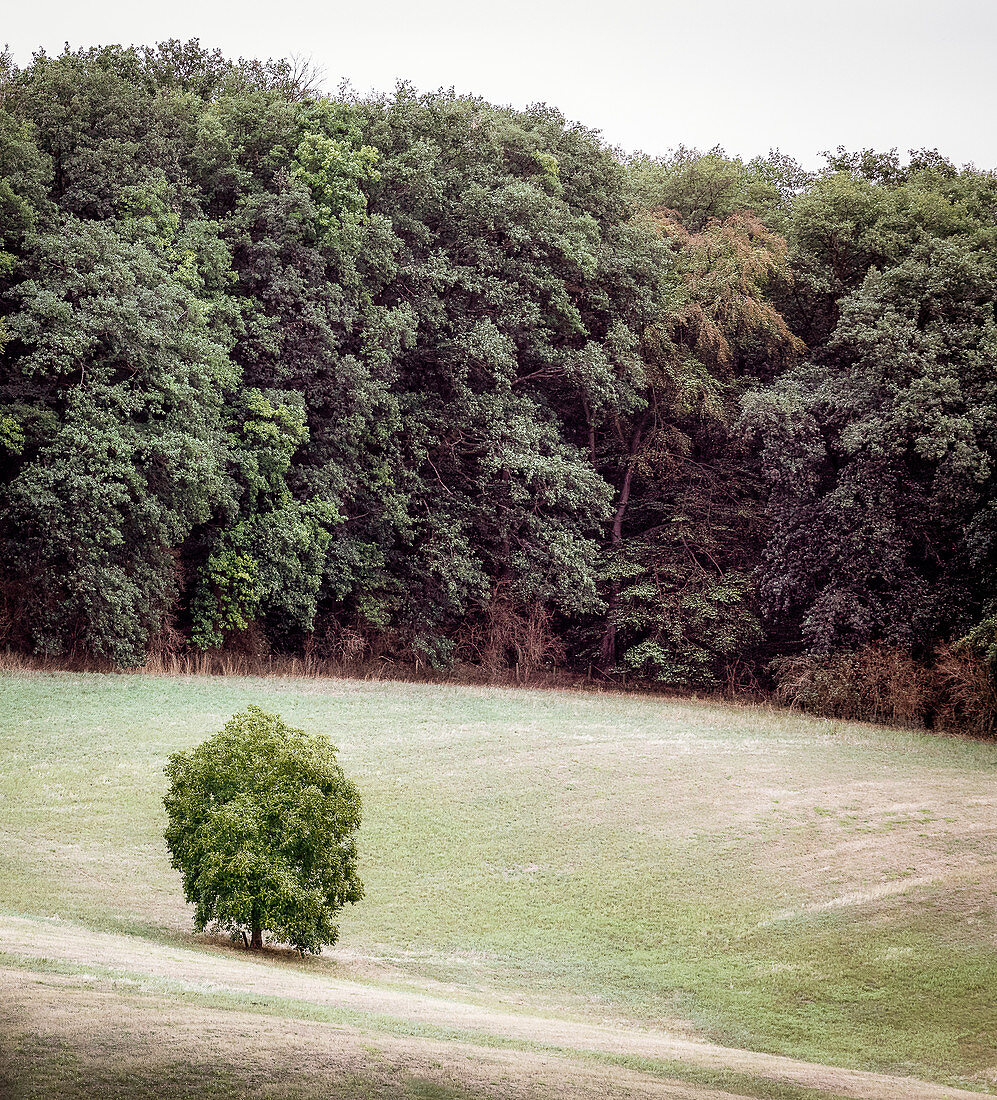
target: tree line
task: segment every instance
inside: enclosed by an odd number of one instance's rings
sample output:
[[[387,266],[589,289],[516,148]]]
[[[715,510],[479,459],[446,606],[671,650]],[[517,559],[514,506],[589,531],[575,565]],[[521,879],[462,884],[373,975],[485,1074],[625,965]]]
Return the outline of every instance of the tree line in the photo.
[[[97,47],[0,66],[0,644],[15,652],[86,656],[127,668],[165,651],[300,654],[346,662],[382,657],[438,668],[555,669],[669,686],[770,688],[829,713],[988,728],[997,628],[994,575],[997,522],[997,174],[952,164],[935,151],[832,153],[815,173],[776,153],[751,160],[682,148],[665,157],[626,156],[544,104],[518,111],[452,92],[326,95],[288,62],[232,61],[191,41],[146,48]]]

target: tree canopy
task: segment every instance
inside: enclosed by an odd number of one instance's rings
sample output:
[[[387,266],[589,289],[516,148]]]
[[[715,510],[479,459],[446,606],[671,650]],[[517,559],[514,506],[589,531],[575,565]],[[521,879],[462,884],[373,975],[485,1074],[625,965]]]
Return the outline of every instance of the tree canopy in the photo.
[[[168,820],[165,835],[173,866],[182,873],[185,898],[195,904],[194,925],[200,931],[213,924],[234,933],[249,934],[252,948],[262,947],[264,933],[303,952],[317,952],[338,938],[336,915],[345,904],[361,901],[364,889],[357,873],[356,835],[361,821],[361,799],[354,785],[344,775],[328,739],[287,727],[279,717],[252,706],[229,720],[219,732],[192,751],[172,753],[165,771],[170,786],[164,800]]]
[[[452,92],[324,95],[283,62],[233,62],[193,42],[145,48],[94,47],[0,68],[0,644],[23,651],[141,665],[151,653],[251,652],[531,671],[544,667],[678,686],[770,682],[774,661],[882,646],[929,666],[939,646],[997,652],[997,593],[993,592],[997,175],[922,152],[835,151],[815,173],[777,153],[751,160],[681,148],[665,158],[625,157],[545,105],[518,111]]]

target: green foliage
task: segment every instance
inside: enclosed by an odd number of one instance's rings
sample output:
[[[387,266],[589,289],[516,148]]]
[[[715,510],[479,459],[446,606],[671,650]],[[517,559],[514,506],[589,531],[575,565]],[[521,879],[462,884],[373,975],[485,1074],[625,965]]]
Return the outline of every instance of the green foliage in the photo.
[[[288,395],[265,394],[253,388],[242,391],[229,436],[231,473],[239,492],[239,504],[225,517],[229,522],[204,529],[203,538],[211,547],[199,568],[190,601],[191,643],[197,649],[221,648],[228,635],[247,630],[259,615],[279,618],[282,629],[312,629],[331,529],[340,519],[334,504],[318,500],[300,501],[294,498],[287,481],[295,452],[309,439],[303,409]],[[289,403],[276,403],[282,395]]]
[[[733,674],[735,665],[751,656],[751,648],[763,635],[756,615],[752,612],[752,579],[744,573],[721,574],[702,567],[697,575],[681,558],[675,564],[665,555],[644,567],[633,567],[622,588],[615,619],[618,631],[623,637],[636,639],[622,649],[618,663],[623,670],[641,679],[655,680],[674,685],[711,686],[718,684],[725,673]]]
[[[45,157],[34,145],[28,125],[0,106],[0,287],[14,273],[28,233],[35,228],[39,215],[46,207],[45,187],[48,166]]]
[[[378,158],[377,151],[369,146],[354,148],[343,142],[314,133],[306,133],[294,153],[294,165],[290,175],[302,180],[310,192],[316,211],[315,225],[319,236],[329,233],[341,224],[364,214],[367,206],[366,197],[362,187],[368,186],[379,178],[374,168]]]
[[[192,620],[191,643],[199,649],[221,648],[227,632],[246,630],[251,624],[260,602],[258,579],[259,568],[255,558],[230,548],[212,552],[200,571],[197,588],[191,599],[191,614]]]
[[[970,242],[947,240],[924,245],[883,274],[873,270],[843,305],[839,323],[818,364],[810,363],[787,373],[770,393],[753,395],[748,406],[748,429],[763,442],[762,466],[771,488],[772,536],[765,550],[762,595],[772,615],[798,617],[804,638],[821,652],[877,640],[908,646],[965,631],[989,584],[968,570],[974,549],[966,539],[975,530],[982,553],[985,502],[997,441],[992,432],[997,408],[992,365],[997,346],[993,302],[997,287],[997,272],[989,255]]]
[[[2,395],[36,410],[0,497],[0,531],[10,580],[29,638],[43,652],[62,652],[75,645],[122,664],[141,663],[149,637],[163,627],[177,596],[175,551],[226,491],[220,452],[220,405],[237,377],[219,333],[195,307],[195,297],[144,244],[125,240],[107,224],[66,215],[49,234],[36,238],[25,278],[10,294],[17,307],[6,323],[21,353],[7,360]]]
[[[718,149],[622,160],[597,137],[544,105],[518,111],[450,92],[420,94],[404,83],[390,96],[323,95],[284,62],[235,62],[175,40],[154,48],[69,50],[0,71],[0,585],[15,647],[137,664],[164,639],[189,650],[251,645],[255,652],[364,653],[443,667],[459,657],[501,666],[554,664],[705,686],[785,654],[830,654],[880,642],[923,657],[939,642],[965,637],[992,652],[997,566],[995,397],[997,176],[921,152],[837,151],[813,174],[777,152],[747,161]]]
[[[4,413],[0,415],[0,446],[11,455],[17,456],[22,452],[25,442],[25,434],[15,415]]]
[[[727,155],[719,147],[704,153],[681,146],[666,157],[658,158],[638,156],[631,159],[629,176],[640,209],[672,212],[690,230],[701,231],[714,221],[719,222],[746,212],[762,218],[769,227],[784,231],[786,217],[793,198],[811,183],[811,176],[790,158],[774,152],[767,158],[756,158],[748,162]]]
[[[251,933],[256,946],[264,933],[303,952],[319,953],[323,945],[336,943],[338,928],[334,919],[343,905],[360,901],[364,892],[356,870],[356,836],[361,820],[361,800],[355,786],[344,775],[326,738],[290,728],[278,717],[251,705],[193,751],[172,753],[165,770],[170,787],[164,799],[168,821],[165,837],[174,867],[182,873],[185,898],[195,904],[194,926],[201,931],[211,923],[234,933]]]

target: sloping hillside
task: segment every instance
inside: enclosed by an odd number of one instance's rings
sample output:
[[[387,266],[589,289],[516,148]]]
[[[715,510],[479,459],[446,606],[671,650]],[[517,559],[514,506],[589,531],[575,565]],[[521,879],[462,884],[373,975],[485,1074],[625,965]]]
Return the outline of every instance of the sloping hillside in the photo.
[[[997,1091],[997,784],[997,746],[811,719],[769,710],[629,696],[313,680],[173,679],[144,676],[8,675],[0,681],[0,998],[7,1083],[15,1096],[154,1096],[167,1079],[180,1096],[347,1096],[598,1096],[943,1097],[956,1088]],[[197,743],[250,701],[279,712],[293,724],[331,734],[366,800],[361,856],[368,897],[345,917],[338,948],[313,961],[271,951],[262,959],[191,933],[190,916],[162,844],[162,765],[169,751]]]

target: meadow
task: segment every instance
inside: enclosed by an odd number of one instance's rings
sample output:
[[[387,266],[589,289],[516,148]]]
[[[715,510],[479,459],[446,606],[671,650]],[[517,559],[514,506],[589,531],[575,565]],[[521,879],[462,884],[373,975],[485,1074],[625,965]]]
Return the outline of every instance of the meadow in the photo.
[[[564,1096],[774,1097],[943,1097],[997,1089],[997,744],[804,717],[787,711],[640,695],[317,679],[18,673],[0,676],[0,1091],[16,1097],[181,1096],[477,1097]],[[259,958],[211,936],[196,936],[162,840],[163,765],[170,751],[195,745],[250,702],[280,713],[290,724],[329,734],[365,799],[360,858],[367,898],[343,915],[340,943],[314,960],[271,949]]]

